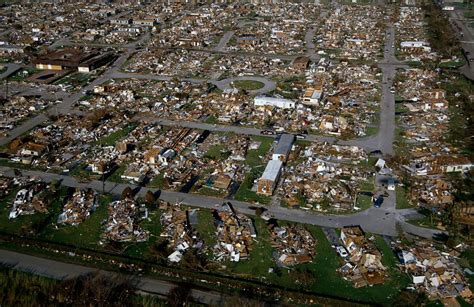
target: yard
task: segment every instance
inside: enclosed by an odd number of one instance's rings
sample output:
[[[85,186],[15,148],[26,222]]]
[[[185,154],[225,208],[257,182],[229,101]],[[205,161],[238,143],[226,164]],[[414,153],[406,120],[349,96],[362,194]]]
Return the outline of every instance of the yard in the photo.
[[[130,123],[124,127],[114,132],[113,132],[106,136],[101,138],[97,143],[103,146],[115,146],[116,142],[127,135],[136,128],[137,124],[135,123]]]
[[[244,90],[257,90],[264,87],[264,85],[262,82],[250,80],[236,80],[238,81],[234,81],[233,84],[236,88]]]
[[[396,209],[405,209],[414,208],[414,206],[408,198],[406,194],[406,190],[402,187],[403,188],[397,188],[396,191]]]

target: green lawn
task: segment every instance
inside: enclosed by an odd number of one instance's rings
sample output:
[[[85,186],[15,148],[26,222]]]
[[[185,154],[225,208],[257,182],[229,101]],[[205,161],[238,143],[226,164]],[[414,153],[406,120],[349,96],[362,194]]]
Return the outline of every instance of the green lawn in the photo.
[[[254,244],[248,260],[243,260],[237,263],[224,263],[226,267],[225,271],[233,275],[237,274],[242,277],[253,277],[261,280],[265,280],[274,284],[291,289],[305,289],[316,293],[361,301],[372,302],[385,306],[392,305],[397,294],[402,287],[406,287],[409,281],[408,277],[395,269],[396,258],[382,238],[377,236],[376,244],[383,254],[383,264],[389,267],[390,277],[386,284],[356,289],[349,281],[344,280],[336,270],[342,265],[342,261],[331,247],[320,227],[311,225],[305,225],[317,241],[316,246],[316,256],[312,263],[298,265],[289,270],[281,269],[279,274],[268,272],[269,268],[277,268],[272,255],[274,249],[270,243],[270,235],[263,220],[255,218],[255,223],[258,244]],[[308,271],[315,280],[307,286],[295,284],[295,270]],[[278,222],[283,225],[288,222]]]
[[[441,68],[458,68],[466,64],[466,62],[462,60],[458,60],[460,61],[451,61],[440,63],[439,66]]]
[[[28,67],[25,68],[20,70],[14,74],[8,77],[8,80],[13,81],[23,81],[30,76],[37,72],[38,72],[38,70],[34,68]]]
[[[236,80],[238,81],[234,81],[233,84],[236,88],[244,90],[256,90],[260,89],[264,87],[264,83],[258,81],[248,80]]]
[[[161,174],[155,176],[149,183],[147,186],[153,188],[166,188],[167,186],[167,182],[164,177],[163,173],[159,173]]]
[[[227,150],[225,145],[221,144],[215,144],[217,145],[212,145],[204,155],[205,158],[213,160],[222,161],[228,158],[231,154],[231,152]]]
[[[263,157],[265,156],[270,149],[274,140],[275,139],[267,137],[259,136],[253,136],[252,139],[254,141],[262,142],[261,143],[258,149],[254,150],[248,150],[246,157],[245,164],[246,164],[252,167],[261,166],[259,165],[264,165],[262,158]]]
[[[217,124],[218,122],[217,118],[214,115],[210,115],[205,121],[205,123],[210,124]]]
[[[57,217],[45,230],[40,237],[44,239],[60,243],[71,244],[79,247],[92,248],[97,249],[102,231],[102,226],[101,224],[103,220],[107,219],[108,215],[107,206],[112,200],[111,195],[101,195],[98,208],[92,213],[89,219],[76,226],[66,225],[60,225],[56,226]]]
[[[253,185],[253,181],[259,178],[263,172],[266,164],[264,162],[264,157],[270,149],[274,140],[271,138],[260,136],[253,136],[252,140],[261,142],[259,148],[255,150],[248,150],[246,157],[245,164],[253,168],[245,177],[239,188],[235,194],[235,199],[243,201],[256,202],[266,204],[270,203],[271,198],[267,196],[257,194],[256,192],[250,191]]]
[[[396,209],[403,209],[414,208],[413,204],[409,201],[408,197],[407,197],[405,189],[401,188],[396,188]]]
[[[223,197],[227,195],[227,191],[222,189],[214,189],[206,186],[202,186],[199,190],[196,191],[198,194],[208,196],[219,197]]]
[[[370,208],[372,205],[372,200],[370,196],[364,195],[360,195],[360,193],[357,197],[357,207],[361,208],[361,210],[365,210]]]
[[[198,213],[198,225],[195,227],[200,236],[203,240],[206,247],[212,248],[217,242],[217,239],[215,234],[216,230],[214,223],[214,219],[210,210],[200,209]],[[210,260],[212,257],[212,252],[209,252],[207,255]]]
[[[247,174],[244,179],[239,188],[235,194],[235,199],[237,200],[249,202],[257,202],[263,204],[268,204],[271,202],[271,198],[267,196],[258,194],[251,190],[254,181],[260,177],[263,172],[263,167],[259,168],[256,168]]]
[[[30,215],[23,215],[11,220],[8,217],[13,204],[13,200],[20,189],[16,188],[11,191],[12,192],[0,202],[0,230],[7,233],[22,235],[32,231],[41,233],[48,224],[56,220],[62,208],[62,202],[65,195],[66,197],[67,188],[61,188],[58,194],[54,195],[50,190],[46,190],[41,193],[47,193],[47,195],[51,195],[52,200],[47,213],[37,213]]]
[[[162,233],[163,227],[160,222],[161,210],[154,210],[149,212],[149,220],[145,220],[141,221],[140,226],[145,230],[150,231],[150,239],[146,242],[142,242],[132,243],[128,244],[123,254],[134,257],[143,258],[147,258],[149,254],[150,246],[156,242]]]
[[[110,181],[120,183],[124,181],[121,178],[121,174],[122,176],[128,166],[127,164],[121,164],[107,179],[107,181]]]
[[[413,225],[419,226],[421,227],[433,229],[437,229],[438,222],[436,218],[435,217],[431,217],[427,215],[423,215],[423,218],[414,220],[408,220],[407,222]]]
[[[106,136],[101,138],[97,143],[102,145],[103,146],[113,146],[115,145],[117,141],[126,136],[132,131],[136,128],[137,124],[135,123],[131,123],[126,126]]]
[[[83,86],[92,81],[93,79],[93,75],[85,73],[81,73],[77,72],[75,73],[69,74],[58,80],[53,83],[57,85],[61,84],[77,86]]]

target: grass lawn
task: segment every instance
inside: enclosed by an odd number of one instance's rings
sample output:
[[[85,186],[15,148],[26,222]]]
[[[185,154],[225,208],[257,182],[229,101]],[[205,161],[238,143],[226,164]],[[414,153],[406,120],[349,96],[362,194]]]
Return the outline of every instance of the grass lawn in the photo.
[[[270,235],[265,223],[262,219],[258,218],[253,220],[257,234],[257,238],[251,245],[252,250],[250,251],[249,260],[243,260],[237,263],[229,261],[225,263],[227,270],[242,277],[253,277],[259,279],[269,277],[268,269],[276,266],[272,255],[273,249],[270,243]]]
[[[458,61],[451,61],[440,63],[438,66],[441,68],[458,68],[466,64],[466,62],[462,60]]]
[[[92,172],[89,171],[85,169],[87,165],[85,163],[81,163],[77,165],[69,172],[69,176],[78,177],[86,180],[91,179],[92,175],[93,175]]]
[[[225,145],[221,144],[215,144],[217,145],[212,145],[204,155],[205,158],[213,160],[222,161],[226,159],[230,156],[231,152],[227,150]]]
[[[205,121],[205,123],[210,124],[217,124],[218,122],[217,118],[213,115],[210,115]]]
[[[210,210],[200,209],[198,212],[198,225],[195,227],[200,236],[203,240],[206,247],[210,247],[211,248],[217,243],[217,239],[215,234],[216,230],[214,223],[214,219]],[[206,254],[208,259],[212,259],[212,251]]]
[[[69,85],[78,86],[82,86],[93,80],[93,75],[89,74],[76,72],[76,73],[69,74],[53,83],[56,85],[62,84]]]
[[[124,181],[121,179],[121,175],[124,173],[128,166],[129,165],[123,164],[117,168],[108,178],[107,176],[107,181],[117,182],[120,183]]]
[[[223,197],[227,195],[227,191],[222,189],[215,189],[205,186],[204,186],[197,190],[196,192],[201,195],[216,197]]]
[[[299,285],[295,284],[294,270],[280,269],[281,274],[269,273],[269,268],[276,268],[273,256],[274,249],[270,243],[270,234],[263,219],[256,218],[254,222],[257,232],[257,236],[248,260],[243,260],[237,263],[224,263],[226,270],[233,275],[238,275],[242,277],[252,277],[263,280],[291,289],[303,289],[315,292],[314,293],[377,303],[383,306],[391,306],[400,288],[406,287],[409,282],[408,277],[395,269],[396,258],[389,247],[381,237],[377,237],[376,244],[383,254],[383,264],[389,268],[390,278],[386,284],[356,289],[349,281],[344,280],[336,270],[342,265],[342,261],[331,247],[329,242],[319,226],[309,225],[304,225],[313,235],[316,240],[316,256],[312,263],[298,265],[293,268],[302,271],[308,271],[314,278],[314,282],[308,285]],[[279,221],[282,226],[289,223]]]
[[[146,258],[149,254],[150,246],[154,244],[158,239],[163,229],[160,219],[161,211],[157,209],[149,212],[149,220],[145,220],[141,221],[140,226],[145,230],[150,231],[150,238],[147,242],[143,242],[131,243],[125,248],[123,254],[134,257],[141,258]]]
[[[109,195],[101,195],[98,208],[91,214],[89,218],[77,226],[65,225],[56,225],[57,218],[49,225],[41,235],[41,238],[44,239],[60,243],[72,244],[79,247],[92,248],[97,249],[102,231],[102,221],[108,217],[107,205],[112,201],[112,197]]]
[[[248,150],[246,157],[245,164],[250,165],[248,166],[254,167],[262,165],[264,165],[263,160],[263,158],[270,149],[273,143],[274,139],[272,138],[260,136],[253,136],[252,139],[254,141],[262,142],[261,143],[258,149],[254,150]]]
[[[372,136],[377,134],[379,129],[378,124],[377,126],[374,122],[374,124],[367,127],[366,132],[366,136]]]
[[[137,124],[133,123],[129,124],[123,128],[116,131],[106,136],[101,138],[102,139],[96,143],[103,145],[101,146],[114,146],[118,140],[126,136],[132,131],[136,128]]]
[[[437,227],[438,223],[436,219],[437,218],[431,218],[430,216],[424,215],[424,217],[420,219],[410,220],[406,221],[409,223],[413,225],[414,225],[426,228],[434,229],[438,229]]]
[[[238,81],[234,81],[233,84],[236,88],[244,90],[256,90],[260,89],[264,87],[264,83],[258,81],[248,80],[236,80]]]
[[[161,174],[155,176],[149,183],[147,186],[153,188],[166,188],[167,186],[167,182],[164,177],[163,173],[159,173]]]
[[[414,208],[413,204],[409,201],[406,195],[406,191],[402,188],[396,188],[396,209],[403,209]]]
[[[245,177],[239,188],[235,194],[235,199],[237,200],[249,202],[257,202],[263,204],[268,204],[271,202],[271,198],[267,196],[258,194],[251,190],[254,181],[260,177],[263,172],[263,167],[255,168],[245,176]]]
[[[369,209],[372,205],[372,200],[370,196],[364,195],[359,194],[357,197],[357,207],[358,207],[362,210],[364,210]]]
[[[8,80],[13,81],[23,81],[30,76],[37,72],[38,72],[38,70],[34,68],[28,67],[24,68],[19,70],[19,71],[12,75],[8,77]]]
[[[259,148],[255,150],[249,150],[246,157],[245,164],[253,168],[245,177],[239,188],[235,194],[235,199],[243,201],[256,202],[264,204],[270,204],[271,198],[267,196],[257,194],[256,192],[251,191],[253,184],[254,180],[258,179],[261,175],[265,167],[265,164],[263,160],[265,155],[270,149],[273,143],[273,139],[271,138],[260,136],[253,136],[252,140],[261,142]]]
[[[0,230],[7,233],[21,235],[30,230],[35,232],[37,231],[41,233],[44,227],[48,224],[57,220],[57,217],[61,211],[63,199],[66,196],[67,188],[62,187],[56,196],[48,190],[41,192],[50,194],[53,199],[48,209],[48,213],[37,213],[30,215],[23,215],[11,220],[8,217],[13,204],[13,200],[20,188],[13,189],[10,194],[3,199],[0,203]]]
[[[23,169],[32,170],[32,169],[41,170],[40,168],[26,164],[15,162],[9,159],[4,158],[0,158],[0,166],[5,166],[13,168]]]

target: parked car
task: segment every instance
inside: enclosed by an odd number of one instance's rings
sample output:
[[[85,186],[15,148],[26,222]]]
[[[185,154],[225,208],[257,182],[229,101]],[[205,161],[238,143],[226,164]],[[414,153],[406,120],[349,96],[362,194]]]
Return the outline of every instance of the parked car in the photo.
[[[343,246],[338,246],[337,245],[336,250],[339,255],[339,256],[344,258],[348,256],[348,254],[346,250]]]
[[[260,133],[263,135],[274,135],[275,133],[274,131],[270,130],[262,130]]]
[[[299,139],[304,139],[307,137],[303,134],[296,134],[296,138]]]
[[[379,195],[374,202],[374,207],[379,208],[380,208],[383,202],[383,195]]]

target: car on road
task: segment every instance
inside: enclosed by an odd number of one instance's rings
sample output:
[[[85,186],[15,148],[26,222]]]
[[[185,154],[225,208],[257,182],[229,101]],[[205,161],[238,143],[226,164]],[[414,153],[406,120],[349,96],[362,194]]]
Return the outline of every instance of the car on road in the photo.
[[[383,197],[385,196],[381,195],[380,195],[375,199],[374,203],[374,207],[376,208],[380,208],[383,202]]]
[[[270,130],[262,130],[260,133],[260,134],[265,135],[274,135],[275,133],[274,131]]]
[[[296,134],[296,138],[299,139],[305,139],[306,137],[306,135],[302,134]]]
[[[338,246],[337,245],[336,250],[340,257],[345,258],[349,255],[348,254],[346,250],[343,246]]]

